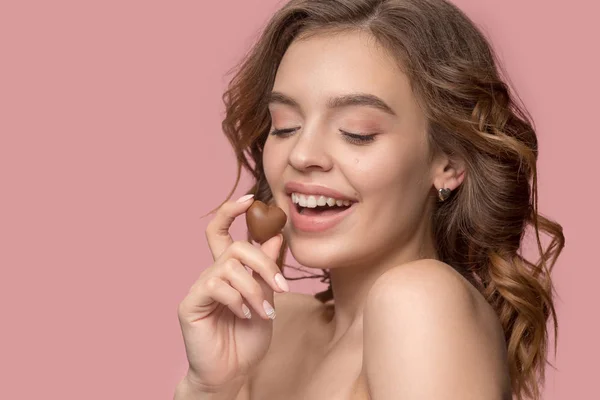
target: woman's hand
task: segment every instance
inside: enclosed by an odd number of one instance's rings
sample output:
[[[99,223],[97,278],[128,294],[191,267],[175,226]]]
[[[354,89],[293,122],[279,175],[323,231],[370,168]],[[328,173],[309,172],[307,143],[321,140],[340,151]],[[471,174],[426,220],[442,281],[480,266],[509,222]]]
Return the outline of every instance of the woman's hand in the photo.
[[[204,389],[213,391],[226,387],[229,382],[238,381],[263,359],[270,345],[272,335],[275,312],[267,313],[264,308],[265,302],[273,306],[274,291],[283,292],[275,280],[275,275],[281,272],[275,262],[283,240],[280,234],[263,243],[260,248],[245,241],[233,241],[229,233],[229,228],[236,217],[244,213],[253,202],[248,199],[241,202],[229,201],[222,205],[206,230],[206,236],[215,263],[202,272],[178,307],[178,315],[183,335],[186,352],[189,363],[188,380]],[[252,315],[250,319],[246,318],[244,311],[245,303],[250,307]],[[247,271],[244,265],[252,270]]]

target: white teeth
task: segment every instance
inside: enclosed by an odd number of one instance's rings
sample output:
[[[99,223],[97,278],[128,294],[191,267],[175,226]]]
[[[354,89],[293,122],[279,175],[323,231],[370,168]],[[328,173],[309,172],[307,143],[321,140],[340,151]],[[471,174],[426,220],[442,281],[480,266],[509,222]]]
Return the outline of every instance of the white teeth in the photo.
[[[306,207],[307,205],[307,201],[306,197],[302,196],[297,196],[298,200],[298,204],[303,207]]]
[[[336,205],[339,206],[349,206],[353,203],[349,200],[341,200],[325,196],[305,195],[297,193],[292,193],[291,197],[294,204],[298,204],[302,207],[314,208],[318,206],[323,206],[327,205],[331,207]]]

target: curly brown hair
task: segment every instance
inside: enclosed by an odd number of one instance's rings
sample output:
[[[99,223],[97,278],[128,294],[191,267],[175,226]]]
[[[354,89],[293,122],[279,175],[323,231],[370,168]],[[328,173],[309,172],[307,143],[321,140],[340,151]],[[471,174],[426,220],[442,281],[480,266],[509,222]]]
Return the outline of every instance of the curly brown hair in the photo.
[[[369,32],[398,62],[398,66],[409,77],[413,91],[428,119],[428,141],[433,154],[439,151],[464,160],[467,173],[464,181],[447,201],[438,204],[432,216],[436,244],[440,260],[452,266],[476,286],[494,308],[504,328],[513,393],[519,399],[540,399],[540,387],[544,381],[548,339],[547,321],[552,317],[555,348],[558,331],[558,322],[553,302],[554,292],[550,273],[565,243],[562,227],[539,214],[537,204],[537,171],[538,143],[532,120],[523,105],[516,102],[517,97],[505,82],[508,78],[490,44],[478,27],[459,8],[444,0],[292,0],[276,12],[249,53],[234,68],[236,72],[223,96],[226,112],[222,127],[237,156],[237,179],[227,199],[232,196],[240,180],[242,167],[252,174],[256,184],[247,192],[266,203],[271,203],[273,198],[263,170],[262,153],[271,124],[267,101],[280,62],[287,48],[294,39],[324,33],[339,33],[359,30]],[[533,229],[541,257],[537,262],[528,261],[519,251],[527,228]],[[332,300],[331,286],[315,296],[323,302]],[[277,263],[283,269],[287,246],[284,240]],[[544,232],[552,239],[544,250],[539,233]],[[324,281],[329,281],[329,271],[325,270]]]

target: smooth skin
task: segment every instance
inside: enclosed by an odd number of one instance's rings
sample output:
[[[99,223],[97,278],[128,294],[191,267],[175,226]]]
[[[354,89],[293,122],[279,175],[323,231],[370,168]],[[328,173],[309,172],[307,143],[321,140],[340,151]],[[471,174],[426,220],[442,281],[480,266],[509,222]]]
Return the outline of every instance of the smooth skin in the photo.
[[[443,262],[428,259],[420,260],[397,267],[383,274],[371,290],[365,307],[364,322],[364,354],[363,365],[372,399],[443,400],[465,400],[469,399],[511,400],[510,385],[503,331],[494,311],[481,295],[458,273]]]

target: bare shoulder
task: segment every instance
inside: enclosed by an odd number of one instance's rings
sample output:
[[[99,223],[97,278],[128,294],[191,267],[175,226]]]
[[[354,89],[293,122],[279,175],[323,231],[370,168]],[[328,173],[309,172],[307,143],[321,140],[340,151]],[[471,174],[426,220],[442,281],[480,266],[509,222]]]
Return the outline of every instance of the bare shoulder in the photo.
[[[496,399],[507,398],[510,393],[510,383],[508,374],[505,341],[502,327],[494,310],[480,293],[463,277],[449,265],[437,260],[425,259],[403,264],[387,271],[377,279],[368,294],[364,314],[364,366],[370,391],[377,397],[419,398],[430,399],[450,390],[456,398],[481,398]],[[425,380],[432,383],[426,386],[417,384]],[[399,379],[389,380],[390,373]]]
[[[368,298],[387,297],[385,298],[396,297],[403,300],[412,299],[425,306],[441,306],[448,304],[459,306],[461,311],[467,312],[479,322],[490,326],[488,328],[501,332],[502,328],[494,310],[479,291],[451,266],[441,261],[432,259],[420,259],[392,268],[380,276],[369,291]]]

